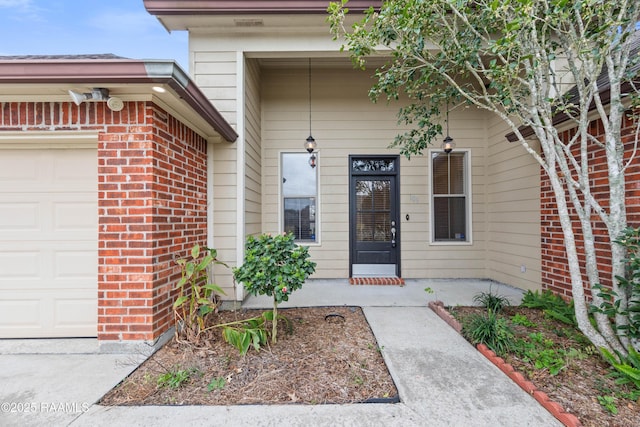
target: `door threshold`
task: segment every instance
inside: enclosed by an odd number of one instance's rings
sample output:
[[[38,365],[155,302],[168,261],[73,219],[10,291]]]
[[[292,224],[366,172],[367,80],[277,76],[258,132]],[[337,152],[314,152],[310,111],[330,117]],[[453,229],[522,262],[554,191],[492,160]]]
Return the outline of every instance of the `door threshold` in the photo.
[[[404,286],[405,282],[403,278],[397,277],[383,277],[359,276],[349,278],[349,283],[352,285],[393,285]]]

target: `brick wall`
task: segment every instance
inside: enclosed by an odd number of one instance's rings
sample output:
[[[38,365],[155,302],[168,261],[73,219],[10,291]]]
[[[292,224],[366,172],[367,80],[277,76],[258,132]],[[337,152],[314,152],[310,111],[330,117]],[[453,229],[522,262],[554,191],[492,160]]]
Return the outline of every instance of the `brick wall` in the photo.
[[[123,111],[113,112],[103,103],[86,102],[79,106],[66,102],[35,103],[0,103],[0,130],[11,131],[84,131],[91,130],[98,131],[97,153],[98,175],[98,314],[98,340],[154,340],[174,323],[171,308],[176,293],[173,289],[181,273],[174,263],[175,257],[184,257],[195,243],[205,244],[207,232],[206,181],[206,141],[176,119],[150,102],[126,102]]]
[[[566,297],[571,297],[571,283],[564,246],[564,239],[556,208],[550,183],[545,173],[541,169],[541,207],[542,287]],[[609,192],[608,187],[606,157],[603,149],[594,144],[590,150],[591,178],[592,192],[602,205],[608,206]],[[640,160],[636,157],[629,167],[626,174],[626,196],[628,225],[636,227],[640,226]],[[594,230],[598,268],[602,284],[611,286],[611,263],[610,244],[604,224],[594,216]],[[633,151],[633,135],[635,131],[634,122],[626,117],[623,126],[623,141],[625,145],[625,154],[628,159]],[[577,217],[572,214],[576,236],[576,242],[582,271],[584,271],[584,244]],[[599,120],[590,123],[590,134],[599,136],[601,140],[604,133],[602,124]],[[572,129],[560,133],[561,138],[566,141],[574,135],[576,130]],[[569,209],[572,213],[576,211]],[[587,280],[586,276],[582,279]]]

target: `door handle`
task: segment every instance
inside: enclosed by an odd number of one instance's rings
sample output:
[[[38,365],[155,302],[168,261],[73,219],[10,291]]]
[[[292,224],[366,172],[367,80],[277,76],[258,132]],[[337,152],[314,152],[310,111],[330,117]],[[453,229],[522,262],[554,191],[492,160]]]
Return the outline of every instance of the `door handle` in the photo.
[[[391,221],[391,230],[392,238],[391,243],[393,248],[397,247],[396,246],[396,232],[395,221]]]

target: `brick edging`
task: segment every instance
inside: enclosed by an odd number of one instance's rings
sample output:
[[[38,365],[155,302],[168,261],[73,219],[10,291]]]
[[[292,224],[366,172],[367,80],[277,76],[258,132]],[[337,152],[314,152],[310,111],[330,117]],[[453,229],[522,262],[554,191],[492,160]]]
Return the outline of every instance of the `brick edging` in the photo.
[[[520,373],[515,370],[512,365],[506,363],[502,358],[498,356],[484,344],[478,344],[476,347],[478,351],[497,367],[506,375],[532,397],[564,425],[568,427],[582,427],[581,423],[575,415],[567,413],[561,405],[551,400],[547,394],[537,389],[535,385],[529,381]],[[445,309],[442,301],[432,301],[427,304],[437,315],[459,333],[461,332],[461,324]]]

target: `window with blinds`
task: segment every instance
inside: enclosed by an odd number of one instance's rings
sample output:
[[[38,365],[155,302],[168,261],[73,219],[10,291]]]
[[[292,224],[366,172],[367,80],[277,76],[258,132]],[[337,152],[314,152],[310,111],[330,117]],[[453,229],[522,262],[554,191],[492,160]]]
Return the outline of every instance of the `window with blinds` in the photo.
[[[469,189],[468,176],[468,152],[462,151],[456,151],[451,153],[431,152],[432,182],[432,206],[433,242],[469,242],[468,229],[468,193]]]
[[[316,212],[317,190],[317,168],[312,168],[309,164],[309,153],[281,153],[281,169],[282,219],[283,232],[294,234],[296,240],[303,242],[316,242],[317,218]]]

